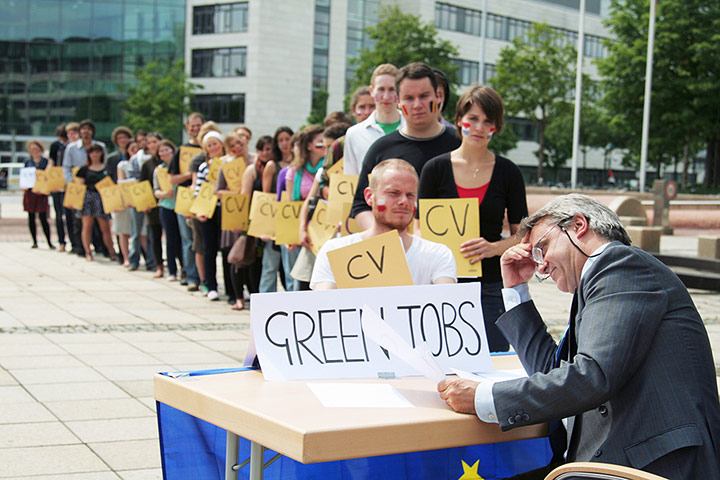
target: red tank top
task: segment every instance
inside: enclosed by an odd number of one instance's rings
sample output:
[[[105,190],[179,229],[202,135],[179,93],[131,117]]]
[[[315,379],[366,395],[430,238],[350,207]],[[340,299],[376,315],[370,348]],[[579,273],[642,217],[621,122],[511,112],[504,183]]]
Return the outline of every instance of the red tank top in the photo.
[[[460,198],[478,198],[478,204],[481,204],[489,186],[489,182],[477,188],[464,188],[456,184],[457,191]]]

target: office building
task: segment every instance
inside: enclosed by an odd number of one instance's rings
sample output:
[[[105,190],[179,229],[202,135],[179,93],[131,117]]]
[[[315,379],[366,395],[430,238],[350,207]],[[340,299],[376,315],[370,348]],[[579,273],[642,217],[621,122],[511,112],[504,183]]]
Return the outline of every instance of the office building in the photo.
[[[312,107],[313,94],[321,88],[329,93],[326,111],[341,110],[353,70],[349,60],[357,55],[361,48],[373,46],[363,29],[377,23],[383,2],[379,0],[336,0],[290,1],[282,3],[254,0],[229,2],[217,0],[188,0],[185,56],[191,80],[203,86],[196,97],[195,105],[228,130],[234,125],[247,124],[257,135],[272,134],[279,125],[289,125],[294,129],[305,124]],[[463,86],[491,78],[500,52],[512,39],[530,29],[533,23],[545,22],[561,33],[565,41],[577,45],[578,0],[488,0],[488,16],[484,58],[482,54],[482,0],[396,0],[402,11],[421,16],[421,21],[435,24],[441,38],[451,41],[458,49],[458,76]],[[608,54],[601,41],[610,36],[601,21],[607,16],[608,0],[587,0],[585,26],[585,72],[593,76],[598,75],[592,60]],[[529,122],[519,119],[511,121],[521,140],[511,157],[521,164],[531,180],[537,160],[533,152],[537,149],[535,130]],[[588,157],[593,166],[602,166],[602,152],[593,152]]]

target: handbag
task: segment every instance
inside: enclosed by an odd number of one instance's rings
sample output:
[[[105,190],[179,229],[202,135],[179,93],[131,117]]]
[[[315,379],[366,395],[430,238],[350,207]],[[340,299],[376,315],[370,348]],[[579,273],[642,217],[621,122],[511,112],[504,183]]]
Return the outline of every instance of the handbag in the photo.
[[[257,246],[257,239],[243,234],[238,237],[233,244],[228,254],[228,262],[239,268],[249,266],[253,264],[257,258],[256,254]]]

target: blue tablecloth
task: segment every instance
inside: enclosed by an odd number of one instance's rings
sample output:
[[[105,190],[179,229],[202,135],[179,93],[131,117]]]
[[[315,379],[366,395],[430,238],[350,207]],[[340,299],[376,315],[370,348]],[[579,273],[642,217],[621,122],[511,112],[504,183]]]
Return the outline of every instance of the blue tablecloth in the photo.
[[[311,464],[303,464],[287,457],[282,457],[267,468],[264,474],[265,480],[310,479],[324,480],[399,479],[421,480],[426,479],[498,479],[545,466],[551,461],[552,453],[547,438],[541,438],[496,444],[472,446]],[[224,479],[226,434],[225,430],[164,404],[157,402],[157,412],[163,472],[165,480],[193,479],[191,480]],[[250,441],[239,438],[239,457],[241,461],[250,457]],[[186,373],[193,376],[247,370],[243,369],[196,371]],[[239,470],[239,479],[249,479],[249,465]],[[265,462],[273,457],[276,453],[268,449],[265,453]]]

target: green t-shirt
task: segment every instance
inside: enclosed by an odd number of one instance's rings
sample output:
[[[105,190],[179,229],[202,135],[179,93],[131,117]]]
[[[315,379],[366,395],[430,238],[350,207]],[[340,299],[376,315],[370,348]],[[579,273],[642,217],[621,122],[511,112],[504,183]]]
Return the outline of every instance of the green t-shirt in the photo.
[[[386,135],[393,132],[397,130],[400,125],[401,121],[399,119],[397,122],[391,123],[383,123],[377,122],[377,123],[382,129]]]

